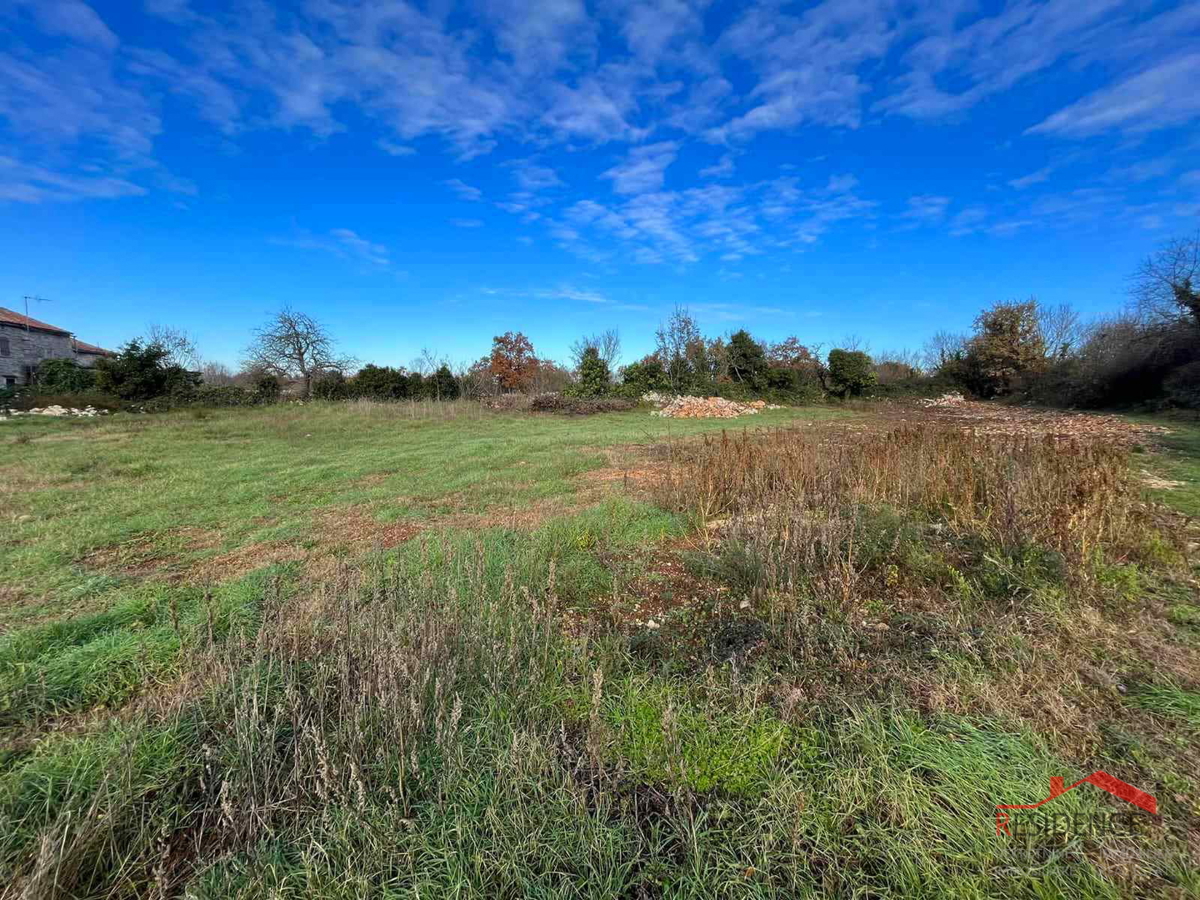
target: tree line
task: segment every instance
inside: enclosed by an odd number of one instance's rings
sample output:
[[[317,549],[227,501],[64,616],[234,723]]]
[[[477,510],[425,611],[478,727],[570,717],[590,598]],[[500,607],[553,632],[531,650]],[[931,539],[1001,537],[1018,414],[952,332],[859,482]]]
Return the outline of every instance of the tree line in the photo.
[[[178,329],[157,325],[88,371],[67,360],[48,360],[38,368],[39,388],[45,391],[95,391],[131,402],[163,398],[225,406],[272,402],[283,396],[324,399],[431,400],[482,399],[508,393],[555,393],[585,398],[612,396],[636,399],[651,392],[810,402],[826,397],[922,395],[955,388],[983,398],[1015,396],[1049,404],[1092,407],[1150,402],[1200,408],[1200,234],[1170,241],[1147,259],[1130,281],[1131,306],[1125,311],[1089,323],[1066,305],[1048,306],[1034,299],[999,302],[979,313],[969,334],[936,333],[921,350],[872,353],[853,336],[828,350],[792,335],[776,343],[757,339],[745,329],[707,337],[687,308],[677,307],[655,331],[653,352],[621,366],[621,339],[616,329],[582,336],[571,345],[566,364],[539,356],[528,336],[517,330],[494,336],[490,353],[458,367],[428,349],[409,368],[366,364],[341,353],[329,331],[308,314],[285,307],[255,331],[237,373],[219,363],[203,363],[192,338]]]

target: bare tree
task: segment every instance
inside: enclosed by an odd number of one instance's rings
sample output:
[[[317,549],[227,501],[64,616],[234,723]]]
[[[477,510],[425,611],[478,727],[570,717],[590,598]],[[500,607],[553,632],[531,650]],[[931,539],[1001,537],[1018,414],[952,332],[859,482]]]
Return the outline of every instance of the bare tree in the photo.
[[[1046,349],[1047,359],[1064,359],[1076,351],[1083,340],[1085,329],[1079,313],[1065,302],[1054,306],[1038,303],[1038,311],[1039,323]]]
[[[211,361],[203,364],[201,368],[202,379],[205,384],[217,386],[225,386],[234,384],[234,373],[223,363]]]
[[[961,334],[956,334],[942,330],[933,334],[927,341],[922,350],[923,368],[929,371],[936,371],[952,360],[964,353],[968,342],[968,336]]]
[[[166,352],[164,363],[168,365],[175,365],[188,370],[198,370],[201,366],[201,360],[195,341],[187,331],[170,326],[151,324],[145,334],[144,343],[157,346]]]
[[[422,347],[420,354],[412,363],[412,369],[427,377],[433,374],[445,363],[445,359],[437,354],[437,352],[426,347]]]
[[[920,353],[906,348],[882,351],[877,354],[873,361],[873,367],[880,383],[887,383],[914,379],[922,374],[922,358]]]
[[[1200,230],[1193,235],[1169,240],[1144,261],[1132,280],[1130,291],[1141,313],[1152,321],[1167,322],[1183,317],[1190,318],[1195,325],[1200,325]]]
[[[582,359],[587,350],[596,349],[600,359],[606,363],[610,371],[615,371],[620,358],[621,342],[619,332],[615,329],[609,329],[601,333],[579,337],[569,348],[572,370],[578,370]]]
[[[656,332],[656,352],[665,369],[672,393],[681,393],[691,379],[693,358],[697,355],[697,349],[705,346],[703,337],[695,320],[689,313],[686,307],[676,306],[668,320],[660,325]]]
[[[860,351],[870,354],[870,343],[854,332],[843,337],[838,346],[843,349],[853,352]]]
[[[335,353],[335,343],[323,326],[306,314],[285,307],[263,326],[255,331],[255,339],[246,351],[248,368],[254,366],[275,375],[303,381],[303,396],[308,396],[314,378],[325,372],[346,370],[353,367],[355,361],[351,357],[339,356]]]

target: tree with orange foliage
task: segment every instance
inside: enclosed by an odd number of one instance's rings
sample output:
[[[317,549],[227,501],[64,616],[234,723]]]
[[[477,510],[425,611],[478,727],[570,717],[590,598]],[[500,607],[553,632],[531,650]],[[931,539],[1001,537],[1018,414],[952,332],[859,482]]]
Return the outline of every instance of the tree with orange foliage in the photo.
[[[532,344],[523,332],[510,332],[494,337],[490,365],[493,376],[497,378],[500,388],[506,391],[523,391],[529,387],[537,371],[538,363]]]

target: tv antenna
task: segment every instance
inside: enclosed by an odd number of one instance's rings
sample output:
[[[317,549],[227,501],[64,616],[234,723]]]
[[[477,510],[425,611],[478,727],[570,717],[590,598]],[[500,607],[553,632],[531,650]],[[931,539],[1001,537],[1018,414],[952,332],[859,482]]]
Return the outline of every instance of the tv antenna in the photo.
[[[33,295],[25,295],[23,298],[25,306],[25,315],[28,320],[29,316],[29,305],[30,301],[39,302],[53,302],[51,299]],[[28,322],[26,326],[28,331]]]

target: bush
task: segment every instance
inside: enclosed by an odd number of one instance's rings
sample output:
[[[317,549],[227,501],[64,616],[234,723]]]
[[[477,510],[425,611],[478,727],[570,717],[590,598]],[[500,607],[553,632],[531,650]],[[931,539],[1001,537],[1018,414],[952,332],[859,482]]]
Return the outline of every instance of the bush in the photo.
[[[1185,365],[1173,371],[1163,382],[1164,392],[1167,399],[1174,404],[1181,407],[1191,409],[1200,409],[1200,360]]]
[[[768,365],[765,349],[743,328],[732,335],[727,348],[727,363],[730,376],[737,382],[745,384],[757,389],[761,389],[766,386],[766,376]]]
[[[447,401],[459,399],[460,391],[459,382],[446,364],[442,364],[430,378],[433,396],[438,400]]]
[[[849,351],[842,349],[834,349],[829,352],[828,363],[828,372],[831,390],[844,397],[861,395],[866,389],[873,386],[876,380],[870,357],[862,351]]]
[[[622,394],[629,397],[639,397],[646,393],[654,391],[667,391],[671,386],[664,367],[658,357],[648,356],[642,360],[624,367],[622,371]]]
[[[600,356],[596,347],[587,347],[581,358],[579,369],[579,380],[573,393],[581,397],[601,397],[609,392],[611,376],[608,365]]]
[[[333,371],[322,374],[312,382],[310,393],[314,399],[329,400],[340,400],[347,399],[350,395],[349,385],[344,375],[339,371]]]
[[[17,392],[11,403],[11,407],[25,410],[57,405],[69,408],[82,409],[90,406],[97,409],[118,410],[128,406],[119,397],[94,390],[68,393],[50,392],[34,389]]]
[[[95,371],[95,387],[101,392],[117,396],[123,400],[142,401],[173,395],[178,396],[188,394],[200,384],[200,373],[189,371],[180,366],[166,364],[167,350],[156,344],[144,344],[135,339],[122,347],[116,357],[98,359]]]
[[[279,400],[282,390],[282,386],[278,377],[270,373],[262,372],[253,379],[253,391],[258,403],[273,403]]]
[[[55,393],[73,393],[91,390],[95,387],[95,374],[92,370],[79,366],[73,359],[46,359],[37,366],[37,385],[39,390]]]
[[[263,401],[257,393],[238,386],[228,385],[202,385],[191,395],[190,403],[200,406],[221,407],[240,407],[256,405]]]
[[[636,404],[633,400],[615,397],[588,398],[549,393],[536,395],[529,400],[528,410],[536,412],[546,412],[570,415],[588,415],[600,413],[625,411],[635,408]]]
[[[402,399],[408,396],[409,384],[406,373],[401,369],[371,364],[366,364],[350,381],[350,392],[357,397],[379,400],[393,400]]]

